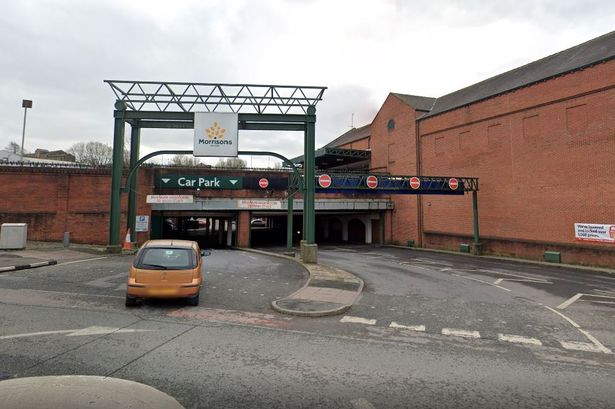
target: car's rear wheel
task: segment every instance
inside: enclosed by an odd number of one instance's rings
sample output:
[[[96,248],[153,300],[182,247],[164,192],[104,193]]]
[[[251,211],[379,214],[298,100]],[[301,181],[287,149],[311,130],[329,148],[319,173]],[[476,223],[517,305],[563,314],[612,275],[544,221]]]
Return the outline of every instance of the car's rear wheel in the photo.
[[[187,298],[186,302],[188,306],[198,306],[200,293],[195,294],[197,295]]]
[[[125,303],[126,307],[134,307],[138,305],[138,301],[136,297],[131,297],[133,296],[126,295],[126,298]]]

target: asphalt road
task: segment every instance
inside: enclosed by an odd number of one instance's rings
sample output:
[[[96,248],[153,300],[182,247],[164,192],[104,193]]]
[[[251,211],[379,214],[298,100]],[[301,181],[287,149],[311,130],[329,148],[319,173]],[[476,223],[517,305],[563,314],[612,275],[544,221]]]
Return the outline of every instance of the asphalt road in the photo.
[[[322,249],[319,260],[358,274],[367,284],[361,300],[346,315],[319,319],[284,316],[273,312],[268,303],[299,288],[306,280],[305,271],[290,261],[237,251],[215,251],[206,261],[200,307],[187,307],[180,301],[150,302],[137,309],[128,309],[123,306],[124,282],[131,257],[112,257],[0,274],[0,378],[58,374],[82,374],[111,376],[145,383],[171,395],[186,407],[271,408],[320,407],[362,408],[417,407],[467,408],[488,407],[512,408],[615,407],[615,343],[615,307],[608,298],[615,287],[614,277],[604,274],[390,248],[349,247]]]

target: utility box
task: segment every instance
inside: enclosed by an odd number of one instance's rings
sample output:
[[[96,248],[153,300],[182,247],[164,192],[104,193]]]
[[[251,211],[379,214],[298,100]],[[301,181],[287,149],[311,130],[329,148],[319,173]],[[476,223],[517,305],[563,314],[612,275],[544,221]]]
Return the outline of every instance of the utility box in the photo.
[[[544,257],[545,261],[555,263],[561,263],[561,253],[556,251],[545,251],[544,253]]]
[[[0,249],[7,250],[20,250],[26,248],[27,236],[27,223],[3,223],[0,228]]]

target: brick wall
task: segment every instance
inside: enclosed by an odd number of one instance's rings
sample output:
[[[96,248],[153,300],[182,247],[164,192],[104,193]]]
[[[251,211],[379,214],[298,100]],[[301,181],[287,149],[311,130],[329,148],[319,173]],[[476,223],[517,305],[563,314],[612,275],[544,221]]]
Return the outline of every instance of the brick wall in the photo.
[[[419,121],[423,174],[473,176],[480,178],[479,207],[481,236],[490,237],[492,252],[539,258],[547,247],[559,247],[569,261],[588,262],[587,252],[600,251],[600,263],[606,260],[615,261],[612,245],[596,244],[579,245],[574,236],[574,222],[615,224],[615,83],[615,60],[527,87],[446,113]],[[451,234],[448,240],[436,233],[472,234],[472,209],[471,196],[461,197],[425,197],[423,209],[426,244],[441,247],[455,247],[461,239]]]
[[[28,236],[29,240],[54,241],[61,241],[65,232],[70,232],[72,242],[85,243],[106,244],[108,236],[108,206],[110,194],[110,174],[104,171],[24,168],[24,169],[7,167],[0,170],[0,223],[17,222],[28,224]],[[126,201],[124,199],[123,208],[125,212]]]

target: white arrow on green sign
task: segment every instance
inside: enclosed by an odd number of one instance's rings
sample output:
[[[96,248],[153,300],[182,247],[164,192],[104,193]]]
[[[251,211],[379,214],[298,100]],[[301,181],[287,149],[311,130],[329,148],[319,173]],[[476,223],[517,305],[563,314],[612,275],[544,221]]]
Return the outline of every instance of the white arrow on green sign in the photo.
[[[242,189],[242,177],[207,176],[197,175],[165,175],[163,176],[157,176],[155,180],[155,187],[160,188],[170,188],[179,189],[183,188],[188,189]]]

